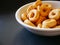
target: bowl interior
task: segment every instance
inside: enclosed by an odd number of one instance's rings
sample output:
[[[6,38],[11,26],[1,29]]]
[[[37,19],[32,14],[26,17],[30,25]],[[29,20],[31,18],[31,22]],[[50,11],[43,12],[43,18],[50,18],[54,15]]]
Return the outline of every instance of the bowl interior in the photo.
[[[23,13],[27,10],[28,6],[33,4],[34,2],[27,4],[23,6],[18,9],[15,16],[17,21],[22,25],[27,27],[29,28],[38,29],[36,27],[32,27],[23,23],[20,17],[22,13]],[[60,5],[60,1],[43,1],[43,3],[48,3],[52,4],[53,8],[59,8],[60,7],[59,3]],[[42,29],[43,30],[48,30],[43,28],[39,28],[38,30]],[[60,29],[49,29],[49,30],[56,30],[60,30]]]

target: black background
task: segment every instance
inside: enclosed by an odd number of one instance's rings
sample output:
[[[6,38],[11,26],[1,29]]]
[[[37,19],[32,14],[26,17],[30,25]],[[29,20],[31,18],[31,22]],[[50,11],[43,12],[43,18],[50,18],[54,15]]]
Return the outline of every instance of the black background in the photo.
[[[36,1],[34,0],[0,0],[0,9],[1,13],[3,11],[9,11],[7,12],[11,11],[15,11],[21,6],[30,2]]]
[[[15,13],[18,8],[28,3],[35,1],[36,0],[0,0],[0,45],[60,45],[60,36],[54,36],[50,37],[46,36],[39,36],[32,33],[28,31],[23,27],[19,24],[18,23],[15,18]]]

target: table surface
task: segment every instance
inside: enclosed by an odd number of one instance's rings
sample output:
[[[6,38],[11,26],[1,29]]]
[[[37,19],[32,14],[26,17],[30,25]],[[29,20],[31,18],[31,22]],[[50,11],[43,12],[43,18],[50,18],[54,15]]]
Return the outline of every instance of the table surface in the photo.
[[[52,36],[54,37],[43,36],[39,35],[41,36],[37,35],[36,35],[28,31],[26,30],[28,29],[26,29],[17,22],[15,18],[15,13],[18,8],[23,5],[25,4],[23,2],[22,4],[16,7],[15,10],[13,9],[14,7],[13,5],[13,8],[11,7],[7,8],[9,9],[5,8],[0,7],[2,9],[0,10],[5,9],[2,11],[0,11],[1,12],[0,15],[0,45],[60,45],[60,36]],[[29,2],[28,1],[28,3],[29,3]],[[6,5],[7,5],[7,4],[6,3]],[[11,11],[10,9],[11,8]]]

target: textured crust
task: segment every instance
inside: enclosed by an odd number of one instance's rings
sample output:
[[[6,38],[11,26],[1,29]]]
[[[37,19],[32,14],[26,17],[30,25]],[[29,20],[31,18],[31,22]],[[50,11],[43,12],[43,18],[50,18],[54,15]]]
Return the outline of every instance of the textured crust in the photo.
[[[42,4],[40,9],[41,15],[42,16],[48,16],[50,11],[51,11],[52,7],[51,4]],[[49,6],[46,6],[47,5]]]
[[[23,21],[27,19],[27,13],[26,12],[22,14],[21,17],[21,18]]]
[[[31,10],[28,14],[28,17],[30,21],[35,22],[39,19],[39,12],[36,10],[35,9]]]
[[[55,19],[48,19],[44,21],[43,20],[42,27],[43,28],[48,28],[53,27],[57,25],[57,23]]]
[[[25,24],[35,27],[35,26],[32,22],[27,19],[24,21]]]
[[[40,16],[39,16],[39,18],[35,24],[38,25],[36,24],[42,23],[45,19],[46,21],[46,17]]]
[[[55,9],[51,11],[48,16],[49,18],[57,20],[60,18],[60,9]]]

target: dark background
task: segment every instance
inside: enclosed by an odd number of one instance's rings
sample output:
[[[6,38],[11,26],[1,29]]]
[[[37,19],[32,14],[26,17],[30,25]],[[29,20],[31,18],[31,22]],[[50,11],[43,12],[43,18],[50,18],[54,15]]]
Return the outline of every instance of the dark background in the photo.
[[[0,0],[0,11],[3,13],[2,11],[5,11],[3,12],[8,11],[8,12],[11,11],[15,11],[21,6],[30,2],[34,1],[36,0]]]
[[[36,1],[34,0],[0,0],[0,45],[60,45],[60,36],[55,36],[51,37],[45,36],[39,36],[32,33],[28,31],[23,27],[19,24],[18,23],[15,18],[15,13],[18,8],[30,2]]]

